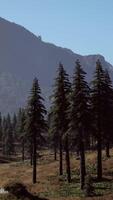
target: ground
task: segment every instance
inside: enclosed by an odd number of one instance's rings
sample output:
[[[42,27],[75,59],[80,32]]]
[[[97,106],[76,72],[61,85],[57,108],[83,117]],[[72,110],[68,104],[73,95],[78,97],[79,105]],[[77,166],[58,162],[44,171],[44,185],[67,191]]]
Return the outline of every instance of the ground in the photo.
[[[84,192],[81,192],[79,185],[79,160],[76,159],[76,155],[71,155],[71,161],[72,179],[72,183],[68,184],[66,179],[66,175],[64,172],[64,176],[59,177],[58,172],[59,161],[54,161],[54,157],[52,152],[50,151],[42,151],[40,154],[41,156],[38,162],[37,169],[37,182],[34,186],[32,183],[32,168],[28,160],[27,159],[24,163],[20,161],[18,162],[14,160],[13,162],[9,162],[7,159],[5,164],[4,162],[0,164],[0,188],[4,187],[8,182],[13,181],[20,182],[24,183],[29,191],[30,192],[37,195],[42,199],[46,198],[48,200],[71,200],[88,199],[99,200],[97,199],[104,200],[113,199],[113,148],[111,151],[111,156],[108,160],[105,156],[105,152],[103,150],[103,178],[102,182],[97,182],[96,177],[96,152],[87,152],[86,155],[87,170],[87,174],[91,174],[93,178],[93,185],[95,189],[95,193],[94,197],[87,197],[87,199],[84,195]],[[0,199],[4,198],[4,194],[0,194]],[[65,159],[64,161],[64,171],[65,169]],[[4,158],[0,159],[1,160]]]

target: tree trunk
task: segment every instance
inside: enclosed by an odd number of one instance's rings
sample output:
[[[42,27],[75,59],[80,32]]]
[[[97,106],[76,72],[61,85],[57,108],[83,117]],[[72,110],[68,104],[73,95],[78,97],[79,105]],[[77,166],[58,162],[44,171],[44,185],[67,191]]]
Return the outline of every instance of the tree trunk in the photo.
[[[33,163],[32,152],[30,152],[30,164],[32,167]]]
[[[25,157],[25,150],[24,139],[22,142],[22,160],[24,163]]]
[[[91,136],[91,150],[94,151],[95,143],[94,138],[95,137]]]
[[[29,151],[30,156],[30,164],[32,167],[33,163],[33,145],[31,141],[30,152]]]
[[[33,163],[33,153],[31,148],[30,155],[30,164],[32,167]]]
[[[33,142],[33,182],[35,185],[36,181],[36,156],[37,158],[36,153],[36,138],[34,133]]]
[[[78,158],[80,154],[79,149],[79,147],[77,147],[76,152],[76,157]]]
[[[71,181],[71,174],[70,165],[70,161],[69,148],[68,136],[66,136],[65,148],[66,154],[66,166],[67,178],[69,184]]]
[[[57,149],[55,143],[54,145],[54,159],[56,162],[57,158]]]
[[[82,190],[83,190],[85,183],[85,177],[86,173],[85,164],[85,155],[84,148],[84,144],[81,138],[80,147],[80,186]]]
[[[62,139],[60,137],[60,142],[59,146],[60,150],[60,157],[59,161],[60,159],[59,168],[59,174],[62,175],[63,175],[63,158],[62,145]]]
[[[102,149],[101,145],[102,147],[101,141],[101,137],[99,137],[97,143],[97,176],[98,180],[101,180],[102,178]]]
[[[109,152],[110,148],[109,141],[107,141],[106,144],[106,157],[109,158],[110,158],[110,150]]]

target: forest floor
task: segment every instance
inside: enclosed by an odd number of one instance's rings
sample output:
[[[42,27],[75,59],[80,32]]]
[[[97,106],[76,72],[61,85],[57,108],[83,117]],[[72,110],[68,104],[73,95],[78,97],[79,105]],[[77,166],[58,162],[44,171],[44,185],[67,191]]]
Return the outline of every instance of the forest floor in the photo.
[[[34,186],[32,183],[32,168],[30,165],[28,160],[27,159],[24,163],[20,161],[16,162],[14,158],[14,160],[10,162],[8,159],[3,161],[3,159],[1,156],[0,161],[2,160],[1,164],[0,165],[0,188],[3,188],[8,182],[12,181],[17,182],[21,182],[26,185],[29,192],[38,196],[37,200],[45,199],[50,200],[77,200],[82,199],[87,200],[85,199],[91,200],[89,199],[96,200],[108,200],[113,199],[113,148],[110,153],[111,153],[111,157],[109,159],[105,157],[105,153],[103,150],[103,179],[100,183],[96,179],[96,152],[87,152],[86,155],[87,170],[87,174],[90,174],[93,178],[94,193],[95,193],[94,197],[87,197],[87,199],[84,195],[84,192],[81,192],[80,188],[79,179],[79,160],[77,160],[75,155],[71,155],[71,164],[72,178],[72,182],[69,184],[67,183],[65,169],[65,160],[64,163],[64,175],[59,177],[58,173],[59,165],[59,161],[54,161],[54,156],[52,152],[48,151],[42,151],[40,154],[41,156],[38,162],[37,167],[37,182]],[[0,200],[9,200],[6,196],[5,194],[0,194]]]

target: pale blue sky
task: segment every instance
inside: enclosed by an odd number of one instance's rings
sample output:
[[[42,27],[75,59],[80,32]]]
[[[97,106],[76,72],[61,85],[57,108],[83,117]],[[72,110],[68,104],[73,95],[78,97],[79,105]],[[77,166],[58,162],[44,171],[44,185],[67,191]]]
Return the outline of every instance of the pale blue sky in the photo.
[[[85,55],[92,54],[101,54],[105,56],[106,60],[113,64],[113,0],[0,0],[0,16],[16,23],[22,25],[37,35],[41,35],[43,40],[49,42],[53,43],[59,46],[66,47],[72,49],[74,52]]]

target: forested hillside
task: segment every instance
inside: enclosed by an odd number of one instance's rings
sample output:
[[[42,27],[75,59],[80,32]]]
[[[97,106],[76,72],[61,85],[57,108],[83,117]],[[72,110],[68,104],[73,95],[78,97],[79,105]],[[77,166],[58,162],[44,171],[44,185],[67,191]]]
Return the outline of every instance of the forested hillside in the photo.
[[[14,113],[13,118],[9,112],[6,116],[0,115],[0,162],[1,186],[10,193],[4,195],[0,198],[13,199],[11,198],[30,199],[68,199],[75,199],[91,197],[91,198],[98,199],[98,195],[100,199],[107,199],[105,195],[109,195],[109,199],[113,197],[112,189],[113,187],[113,168],[112,170],[113,162],[112,154],[113,140],[113,85],[107,67],[105,69],[99,59],[95,62],[95,70],[90,83],[88,83],[86,77],[87,71],[84,70],[79,60],[77,58],[73,71],[73,75],[71,81],[69,75],[66,71],[65,66],[60,62],[57,71],[56,78],[53,84],[53,90],[51,98],[51,105],[49,111],[46,111],[41,91],[40,83],[37,77],[34,78],[30,92],[28,95],[28,100],[25,106],[19,109],[18,113]]]

